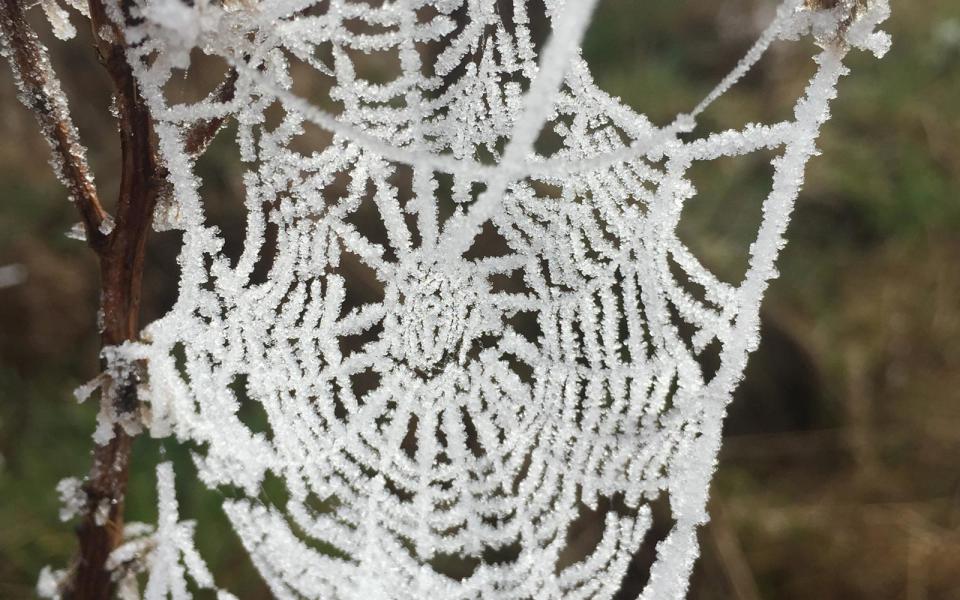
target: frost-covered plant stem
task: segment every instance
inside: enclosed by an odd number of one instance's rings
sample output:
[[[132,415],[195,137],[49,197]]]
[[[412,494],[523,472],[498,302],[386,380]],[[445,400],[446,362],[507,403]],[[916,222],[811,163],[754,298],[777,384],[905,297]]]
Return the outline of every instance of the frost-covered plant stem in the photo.
[[[24,16],[22,4],[17,0],[0,0],[0,18],[5,54],[11,66],[23,104],[33,112],[53,152],[51,164],[60,180],[67,186],[81,216],[88,244],[99,258],[101,285],[101,346],[106,349],[137,337],[146,242],[154,209],[166,172],[158,163],[152,117],[141,96],[125,55],[124,29],[110,19],[101,0],[89,1],[89,14],[98,57],[114,83],[121,148],[121,180],[115,215],[112,219],[101,206],[86,158],[86,150],[79,140],[58,81],[42,44]],[[115,585],[106,566],[109,555],[122,541],[124,496],[126,492],[132,437],[118,422],[109,440],[95,445],[90,473],[83,485],[84,504],[78,529],[79,552],[61,589],[63,597],[81,600],[110,598]],[[122,380],[104,382],[103,391],[118,416],[129,416],[138,410],[137,377],[131,372]],[[199,153],[221,125],[215,120],[199,124],[190,143]],[[229,94],[230,80],[219,94]]]
[[[114,84],[118,110],[122,164],[121,183],[113,229],[103,226],[110,221],[99,201],[84,153],[45,51],[24,17],[18,0],[3,0],[3,33],[24,104],[33,111],[54,152],[53,165],[67,185],[82,218],[88,242],[99,258],[101,281],[102,347],[110,347],[136,337],[139,331],[138,321],[146,241],[159,188],[158,169],[150,114],[138,92],[134,78],[125,59],[122,30],[108,20],[102,2],[91,0],[89,8],[98,55]],[[124,496],[126,491],[131,445],[131,436],[118,423],[109,442],[95,445],[91,471],[83,486],[85,501],[78,532],[79,552],[62,590],[65,598],[102,599],[112,596],[111,574],[104,567],[111,551],[122,542]],[[119,415],[137,410],[136,379],[132,375],[125,381],[111,382],[104,388]],[[104,506],[108,506],[106,519],[97,513]]]

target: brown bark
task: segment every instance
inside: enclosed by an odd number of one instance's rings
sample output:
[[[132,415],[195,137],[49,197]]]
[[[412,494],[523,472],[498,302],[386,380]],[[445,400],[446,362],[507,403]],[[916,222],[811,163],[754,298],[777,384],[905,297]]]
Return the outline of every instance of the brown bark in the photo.
[[[102,347],[112,346],[137,337],[146,243],[161,182],[151,118],[126,59],[123,31],[109,20],[100,1],[91,0],[89,4],[93,31],[101,61],[113,81],[117,102],[121,150],[121,180],[114,227],[99,255],[101,276]],[[132,439],[119,425],[115,425],[112,440],[94,448],[92,468],[84,487],[87,497],[86,511],[78,528],[79,550],[70,579],[65,585],[64,597],[74,600],[104,600],[113,596],[115,584],[106,566],[109,555],[122,541],[124,518],[124,503],[128,478]],[[123,381],[109,382],[103,389],[119,414],[137,411],[137,379],[132,375]],[[106,519],[98,518],[98,508],[108,506]],[[102,39],[100,32],[111,31],[110,40]]]

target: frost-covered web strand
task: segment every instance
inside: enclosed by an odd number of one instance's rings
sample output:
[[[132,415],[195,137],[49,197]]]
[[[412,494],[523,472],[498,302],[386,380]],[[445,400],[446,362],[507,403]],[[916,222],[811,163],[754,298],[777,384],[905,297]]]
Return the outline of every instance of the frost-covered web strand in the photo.
[[[194,521],[180,521],[178,504],[174,487],[174,475],[172,463],[165,462],[158,465],[156,471],[159,514],[156,529],[141,523],[128,523],[125,529],[126,542],[111,553],[107,566],[119,575],[118,597],[122,600],[140,600],[136,575],[142,572],[149,573],[143,596],[144,600],[188,600],[193,597],[188,579],[199,589],[215,590],[218,600],[237,600],[232,594],[216,589],[209,569],[195,548],[193,541],[195,526]]]
[[[241,62],[231,63],[256,85],[258,92],[274,97],[308,121],[345,139],[369,152],[396,163],[448,174],[475,181],[486,181],[498,171],[498,167],[463,158],[395,146],[339,120],[333,115],[311,104],[305,99],[274,85],[254,69]],[[650,136],[636,140],[631,145],[579,160],[556,158],[539,159],[529,155],[508,171],[515,179],[529,176],[546,177],[566,176],[606,168],[642,157],[663,146],[675,137],[675,128],[666,128],[662,130],[651,130]],[[189,111],[171,109],[165,117],[174,122],[202,118],[198,115],[189,117]],[[202,112],[203,118],[220,112]],[[775,138],[779,131],[773,131],[770,136]],[[776,127],[782,133],[782,123]]]
[[[486,183],[487,188],[463,217],[455,216],[445,231],[440,250],[443,254],[460,255],[470,247],[482,223],[489,219],[510,183],[517,175],[513,170],[530,155],[537,137],[554,108],[553,104],[559,88],[574,56],[579,53],[580,43],[585,33],[597,0],[581,0],[563,4],[559,18],[555,18],[553,30],[543,52],[543,59],[528,91],[525,95],[502,156],[490,178]]]
[[[764,216],[756,240],[751,246],[751,264],[743,282],[735,292],[738,314],[721,350],[719,371],[704,389],[701,396],[704,413],[701,436],[696,442],[701,448],[697,454],[713,459],[695,465],[671,492],[671,499],[687,497],[686,502],[672,504],[673,513],[678,516],[678,524],[659,550],[659,557],[651,572],[650,584],[642,595],[643,600],[683,597],[694,559],[687,550],[693,542],[696,527],[707,520],[705,492],[713,472],[721,440],[721,425],[726,406],[746,363],[748,353],[755,349],[758,340],[755,332],[759,330],[759,307],[763,292],[775,274],[774,265],[778,251],[784,244],[783,237],[793,204],[803,180],[804,165],[815,150],[814,142],[820,127],[828,117],[828,104],[835,94],[837,80],[848,71],[842,64],[843,52],[836,48],[828,48],[816,57],[819,67],[795,109],[795,128],[774,174],[773,189],[764,204]]]
[[[349,1],[277,0],[251,4],[151,0],[127,32],[131,61],[153,114],[172,193],[156,214],[157,227],[183,230],[180,292],[173,310],[144,330],[142,341],[112,350],[114,364],[147,364],[143,389],[151,434],[190,443],[202,482],[230,492],[223,509],[257,569],[277,598],[400,599],[613,598],[652,527],[667,527],[641,598],[671,600],[683,597],[698,548],[695,529],[707,520],[706,502],[726,405],[756,343],[759,303],[783,242],[784,230],[843,62],[840,11],[811,12],[788,0],[758,42],[694,114],[728,90],[775,40],[808,34],[821,42],[818,67],[790,120],[681,139],[690,122],[660,128],[597,88],[578,50],[595,2],[545,1],[551,32],[539,56],[531,37],[532,3],[489,0],[400,0],[376,4]],[[688,178],[692,164],[761,151],[775,151],[773,183],[743,281],[725,283],[704,266],[676,233],[686,204],[700,195]],[[241,256],[226,255],[224,233],[208,222],[194,159],[184,148],[184,134],[195,121],[231,117],[242,164],[246,218]],[[140,531],[114,559],[124,573],[149,571],[148,595],[176,595],[188,584],[214,588],[190,541],[191,525],[179,519],[169,466],[158,470],[161,520],[156,531]],[[187,68],[195,46],[232,64],[238,75],[232,101],[169,104],[163,90]],[[886,3],[876,1],[848,25],[862,47],[876,47]],[[570,537],[589,517],[601,530],[597,544],[583,547]],[[330,143],[310,147],[309,123],[333,134]],[[538,156],[535,142],[546,133],[558,142],[551,156]],[[262,493],[268,477],[286,486],[283,502]],[[671,521],[658,524],[650,504],[666,498]],[[719,360],[714,374],[701,365]]]
[[[682,115],[681,118],[695,118],[714,102],[724,94],[755,66],[774,42],[779,38],[785,26],[791,19],[795,19],[798,10],[803,4],[805,0],[788,0],[778,7],[775,18],[763,32],[747,53],[738,63],[707,95],[688,115]]]

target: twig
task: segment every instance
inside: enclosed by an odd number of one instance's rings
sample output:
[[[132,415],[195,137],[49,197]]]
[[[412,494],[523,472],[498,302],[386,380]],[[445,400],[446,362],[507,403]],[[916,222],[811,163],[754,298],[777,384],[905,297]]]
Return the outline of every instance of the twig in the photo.
[[[135,338],[139,330],[139,312],[146,243],[158,194],[162,186],[151,115],[138,89],[132,70],[127,62],[123,29],[109,18],[101,0],[89,0],[91,24],[99,58],[113,81],[117,102],[121,152],[121,177],[115,225],[100,256],[103,326],[101,345],[107,348]],[[122,542],[125,494],[127,486],[132,438],[118,423],[113,429],[113,436],[106,444],[95,446],[90,474],[84,485],[87,501],[81,523],[78,527],[79,553],[70,579],[64,586],[63,597],[73,600],[104,600],[113,596],[115,584],[106,566],[110,553]],[[106,390],[118,413],[127,413],[137,409],[136,395],[137,379],[133,374],[125,380],[116,382]],[[106,519],[97,518],[98,507],[108,506]]]
[[[197,156],[203,153],[225,122],[225,117],[218,117],[196,123],[187,133],[184,141],[186,152],[191,156]],[[226,78],[211,94],[212,99],[218,102],[225,103],[233,100],[238,74],[236,70],[231,68]]]
[[[72,121],[67,104],[44,47],[26,20],[19,0],[1,0],[0,5],[0,26],[14,77],[20,92],[19,99],[35,116],[44,135],[51,147],[56,174],[65,184],[80,213],[90,246],[100,253],[106,242],[106,234],[100,230],[107,215],[100,202],[93,181],[93,175],[86,161],[86,150],[79,141],[77,131]]]

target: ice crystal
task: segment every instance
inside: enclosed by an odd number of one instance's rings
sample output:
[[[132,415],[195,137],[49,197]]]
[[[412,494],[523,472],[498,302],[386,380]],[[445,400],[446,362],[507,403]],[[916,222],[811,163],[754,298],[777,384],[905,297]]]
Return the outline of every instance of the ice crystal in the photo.
[[[145,329],[142,342],[111,350],[111,364],[145,364],[148,376],[140,386],[149,430],[193,444],[200,476],[207,485],[232,490],[223,507],[259,572],[279,598],[612,598],[654,523],[653,501],[667,499],[671,520],[641,598],[661,600],[683,597],[698,549],[695,529],[707,520],[706,502],[726,407],[759,336],[759,302],[775,268],[790,213],[851,47],[883,54],[890,40],[875,28],[888,14],[886,0],[842,0],[826,11],[788,0],[745,57],[703,102],[661,128],[597,87],[578,49],[596,2],[543,0],[551,36],[538,44],[526,1],[474,0],[190,2],[147,0],[135,6],[129,58],[153,113],[171,190],[158,209],[158,228],[183,230],[180,293],[173,310]],[[722,282],[680,240],[676,231],[684,205],[698,194],[687,175],[694,162],[772,151],[773,182],[742,281]],[[804,36],[817,40],[816,70],[788,120],[695,136],[697,116],[741,78],[774,42]],[[234,261],[225,254],[223,234],[207,220],[187,137],[193,124],[223,117],[236,121],[247,214],[243,253]],[[147,538],[135,539],[113,556],[115,565],[147,554],[148,598],[183,597],[185,569],[200,587],[212,587],[210,575],[188,542],[192,529],[178,520],[169,465],[160,468],[161,525]],[[170,104],[165,92],[198,51],[224,59],[237,74],[232,99]],[[568,538],[584,514],[601,514],[603,534],[596,546],[574,550]],[[272,503],[259,493],[268,474],[284,482],[288,499]],[[328,146],[304,150],[304,134],[314,125],[333,135]],[[326,92],[306,98],[295,84],[306,75],[323,83],[304,88]],[[559,140],[551,152],[537,150],[543,135]],[[264,423],[251,421],[249,406],[262,409]]]
[[[59,514],[61,521],[67,522],[82,514],[82,511],[86,504],[87,499],[82,487],[82,482],[78,479],[74,477],[61,479],[56,488],[60,498],[61,504],[61,508]]]
[[[61,588],[66,578],[67,574],[66,570],[53,570],[50,566],[46,566],[41,569],[36,588],[37,597],[50,600],[59,600],[62,596]]]
[[[94,184],[86,164],[85,147],[79,143],[77,130],[70,118],[67,100],[54,73],[47,50],[33,31],[28,28],[17,31],[21,40],[35,49],[34,55],[29,57],[33,64],[30,73],[21,73],[22,62],[18,62],[13,42],[10,38],[20,26],[5,14],[0,25],[0,56],[4,57],[11,68],[18,100],[34,113],[44,137],[52,151],[49,163],[55,175],[69,189],[71,201],[76,201],[85,186]],[[76,32],[70,22],[68,13],[54,0],[44,0],[40,3],[51,23],[54,34],[61,39],[70,39]],[[70,166],[64,159],[65,152],[69,154],[74,165],[79,166],[84,173],[84,180],[71,178]],[[76,8],[74,0],[70,0],[70,5]]]
[[[98,227],[99,233],[105,236],[107,236],[111,234],[115,226],[114,220],[108,214],[101,222]]]
[[[77,222],[68,230],[63,234],[68,238],[79,241],[87,241],[86,229],[83,223]]]
[[[53,32],[56,37],[62,40],[67,40],[73,38],[76,34],[76,30],[71,23],[69,17],[69,13],[55,0],[40,0],[40,4],[51,26]]]

